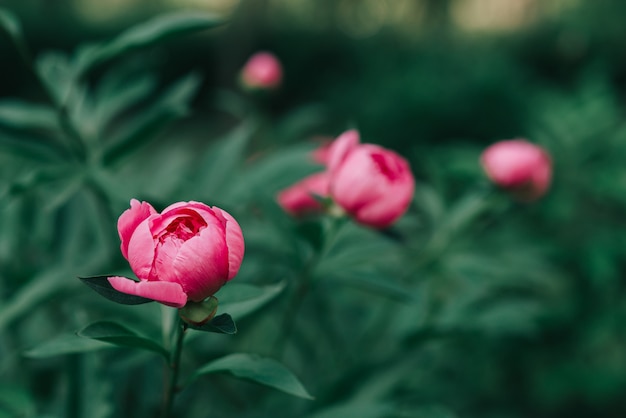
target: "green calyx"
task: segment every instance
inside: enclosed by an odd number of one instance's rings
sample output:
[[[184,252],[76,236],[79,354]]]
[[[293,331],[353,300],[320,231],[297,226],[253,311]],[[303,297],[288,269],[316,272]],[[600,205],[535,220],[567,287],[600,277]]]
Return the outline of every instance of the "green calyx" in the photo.
[[[200,326],[211,320],[216,314],[218,306],[218,299],[212,296],[201,302],[196,302],[190,301],[183,307],[179,309],[179,316],[186,322],[192,325]]]

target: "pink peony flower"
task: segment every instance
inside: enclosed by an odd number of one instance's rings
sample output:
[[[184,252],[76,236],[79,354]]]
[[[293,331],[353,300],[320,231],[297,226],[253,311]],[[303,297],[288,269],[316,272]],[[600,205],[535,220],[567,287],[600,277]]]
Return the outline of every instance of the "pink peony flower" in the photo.
[[[307,177],[306,178],[283,190],[277,195],[277,200],[281,207],[287,212],[295,216],[321,211],[323,208],[320,202],[314,196],[326,197],[328,194],[328,186],[329,180],[327,172],[320,172]]]
[[[243,83],[247,88],[256,89],[270,89],[278,87],[281,83],[282,79],[282,66],[279,60],[272,53],[266,52],[258,52],[249,58],[247,62],[244,66],[241,73],[241,79]]]
[[[360,144],[359,131],[349,130],[340,135],[330,146],[323,145],[314,156],[320,161],[326,164],[326,171],[310,176],[279,193],[278,202],[288,212],[295,215],[323,210],[322,206],[311,194],[319,195],[323,197],[330,196],[339,207],[358,222],[376,228],[384,228],[389,226],[405,213],[410,203],[414,192],[414,179],[408,163],[396,153],[379,146],[370,144]]]
[[[523,139],[515,139],[497,142],[486,149],[482,154],[480,159],[483,169],[490,180],[498,186],[511,192],[522,201],[533,201],[544,195],[547,191],[551,182],[552,166],[550,157],[546,151],[540,147]]]
[[[330,150],[328,170],[330,174],[329,193],[335,202],[358,222],[376,228],[384,228],[389,226],[405,213],[413,197],[415,184],[413,176],[407,161],[396,153],[383,147],[371,144],[359,144],[359,135],[357,131],[351,130],[341,135],[335,142]]]
[[[240,227],[233,217],[221,209],[196,202],[179,202],[169,206],[159,214],[148,202],[130,201],[131,207],[122,214],[118,221],[118,230],[121,241],[121,251],[140,281],[136,282],[123,277],[111,277],[107,280],[118,291],[155,300],[169,306],[182,308],[188,301],[199,302],[212,295],[237,274],[243,258],[244,250],[244,241]]]

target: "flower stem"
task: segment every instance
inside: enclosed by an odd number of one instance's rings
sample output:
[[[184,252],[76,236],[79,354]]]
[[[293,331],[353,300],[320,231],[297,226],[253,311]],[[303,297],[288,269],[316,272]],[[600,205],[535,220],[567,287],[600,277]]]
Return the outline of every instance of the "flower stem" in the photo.
[[[281,330],[282,332],[275,344],[274,351],[281,355],[283,354],[287,343],[291,337],[293,332],[298,314],[307,295],[313,286],[313,279],[317,266],[328,254],[334,244],[341,226],[345,223],[345,218],[330,217],[325,219],[323,224],[324,234],[321,246],[303,267],[302,273],[297,277],[298,282],[294,291],[289,301],[282,323]]]
[[[168,366],[169,370],[169,378],[165,389],[164,396],[163,405],[161,413],[161,418],[170,418],[172,415],[173,404],[174,398],[178,390],[178,378],[180,367],[180,360],[182,352],[183,342],[184,336],[188,325],[179,319],[175,328],[176,338]]]

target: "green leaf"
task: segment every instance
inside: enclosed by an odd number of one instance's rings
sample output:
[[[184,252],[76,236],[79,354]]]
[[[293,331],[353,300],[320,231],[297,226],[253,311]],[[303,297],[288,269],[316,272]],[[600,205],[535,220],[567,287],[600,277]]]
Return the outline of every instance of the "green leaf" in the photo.
[[[50,268],[31,280],[17,292],[13,294],[9,301],[3,304],[0,310],[0,330],[12,322],[33,313],[33,311],[56,295],[66,293],[73,284],[71,280],[66,280],[67,270],[67,266],[62,266],[54,269]]]
[[[46,138],[42,138],[37,135],[24,133],[10,132],[8,130],[0,129],[0,152],[14,156],[26,158],[39,162],[54,162],[62,159],[66,161],[64,157],[64,151],[60,150],[57,146]]]
[[[34,399],[26,389],[18,386],[16,382],[12,382],[11,384],[6,384],[0,385],[0,418],[7,418],[30,417],[35,415],[35,410],[36,408]]]
[[[222,288],[217,296],[220,301],[220,310],[227,312],[238,320],[254,312],[262,307],[282,292],[286,284],[285,282],[280,282],[276,284],[262,287],[249,284],[234,283],[230,283]]]
[[[96,117],[100,130],[104,130],[111,121],[117,116],[143,100],[146,100],[148,96],[154,92],[157,87],[157,81],[155,77],[151,75],[147,75],[128,77],[125,72],[120,74],[118,71],[111,71],[98,85],[96,94],[97,98],[95,107]]]
[[[153,302],[153,300],[120,292],[113,288],[107,279],[112,275],[104,276],[78,277],[81,281],[101,295],[108,299],[121,304],[130,305],[144,304],[145,303]],[[129,277],[128,280],[132,280]]]
[[[106,163],[110,163],[126,155],[151,139],[158,130],[173,121],[187,114],[189,108],[189,104],[201,81],[199,74],[191,73],[177,81],[158,97],[152,101],[148,109],[141,109],[137,115],[131,118],[125,123],[121,123],[120,132],[108,141],[104,159]]]
[[[35,66],[37,73],[58,106],[66,106],[70,94],[75,86],[76,74],[75,70],[66,54],[58,51],[47,51],[36,57]]]
[[[244,151],[249,140],[256,129],[256,123],[249,121],[242,124],[208,148],[204,158],[201,160],[196,178],[200,179],[200,183],[193,186],[201,190],[208,196],[217,195],[221,195],[228,192],[230,183],[233,179],[236,171],[239,170],[244,158]]]
[[[130,28],[106,44],[85,49],[78,59],[79,65],[82,73],[89,71],[111,60],[119,57],[129,52],[163,42],[171,38],[188,34],[212,28],[224,22],[216,16],[197,11],[185,11],[159,16]]]
[[[91,324],[78,332],[79,336],[105,342],[119,346],[133,347],[155,352],[161,354],[164,358],[168,359],[169,354],[161,345],[148,338],[139,335],[133,331],[120,324],[110,321],[100,321]]]
[[[295,375],[280,363],[272,359],[266,358],[262,358],[257,355],[242,353],[228,355],[208,363],[198,369],[191,379],[207,374],[221,372],[227,372],[237,377],[250,380],[279,390],[295,396],[307,399],[314,399],[307,391]]]
[[[332,406],[323,410],[307,416],[307,418],[341,418],[348,417],[371,418],[385,418],[393,415],[394,410],[392,406],[386,403],[371,401],[356,402],[351,402]]]
[[[332,278],[327,281],[331,282],[335,282],[369,291],[381,296],[386,296],[392,299],[404,302],[410,301],[412,298],[408,290],[394,283],[392,279],[373,273],[356,273],[352,275],[347,274],[342,277]]]
[[[13,13],[6,9],[0,7],[0,27],[11,37],[12,41],[18,44],[23,42],[23,37],[20,23],[17,17]]]
[[[229,192],[233,199],[248,199],[252,196],[264,195],[269,192],[273,192],[288,186],[310,174],[321,171],[321,167],[313,162],[310,157],[311,147],[309,143],[296,146],[289,147],[257,159],[254,163],[247,166],[238,175],[239,179]]]
[[[70,334],[64,334],[57,337],[40,345],[23,352],[26,357],[37,358],[44,358],[62,355],[88,352],[95,351],[111,347],[111,345],[104,342],[79,337],[75,332]]]
[[[2,100],[0,103],[0,124],[15,129],[28,129],[57,131],[59,127],[57,115],[55,110],[49,106],[41,105],[18,100]]]
[[[189,324],[189,327],[193,329],[202,331],[218,333],[231,335],[237,333],[237,328],[235,323],[230,315],[226,313],[216,316],[210,321],[202,325],[197,325]]]

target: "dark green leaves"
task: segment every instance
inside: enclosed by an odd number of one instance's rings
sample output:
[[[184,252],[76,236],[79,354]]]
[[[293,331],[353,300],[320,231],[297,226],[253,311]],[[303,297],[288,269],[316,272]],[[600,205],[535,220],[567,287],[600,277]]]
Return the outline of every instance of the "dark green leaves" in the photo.
[[[313,399],[295,375],[280,363],[272,359],[259,357],[255,355],[242,353],[236,353],[218,359],[208,363],[198,369],[192,377],[194,379],[202,375],[219,372],[227,372],[237,377],[250,380],[279,390],[295,396],[307,399]]]
[[[135,26],[122,33],[110,42],[106,44],[85,49],[80,57],[81,72],[86,72],[129,52],[163,42],[173,37],[192,33],[212,28],[222,23],[221,19],[205,13],[188,11],[170,14],[157,17]]]
[[[79,336],[113,344],[119,346],[138,348],[158,353],[168,359],[169,354],[161,345],[145,337],[139,335],[133,331],[120,324],[109,321],[99,321],[91,324],[78,332]]]
[[[144,304],[145,303],[152,302],[153,300],[133,295],[126,294],[118,291],[113,288],[107,279],[110,275],[108,276],[97,276],[82,278],[78,278],[84,283],[101,295],[108,299],[121,304],[130,305]],[[128,280],[133,280],[129,278]]]
[[[21,26],[18,20],[15,15],[6,9],[0,8],[0,28],[9,35],[13,42],[20,43],[22,39],[22,35]]]
[[[279,294],[280,294],[285,287],[285,283],[281,282],[276,284],[261,287],[248,284],[236,283],[230,283],[218,292],[218,297],[220,301],[220,310],[225,311],[239,320],[240,319],[254,312],[259,309]]]
[[[20,129],[43,130],[54,131],[59,129],[57,114],[54,109],[48,106],[31,103],[19,100],[4,100],[0,102],[0,125],[16,129]]]
[[[237,333],[237,328],[235,323],[230,315],[225,313],[217,316],[208,322],[201,325],[197,325],[189,324],[190,328],[197,330],[231,335]]]
[[[111,345],[95,339],[82,338],[75,333],[64,334],[57,337],[38,346],[24,352],[25,356],[33,358],[43,358],[61,355],[89,352],[111,347]]]
[[[166,89],[138,114],[122,125],[119,131],[112,133],[112,137],[108,141],[105,153],[105,162],[110,163],[134,150],[154,137],[154,133],[167,124],[187,114],[189,108],[189,104],[201,81],[201,77],[195,73],[191,73],[178,80]]]

